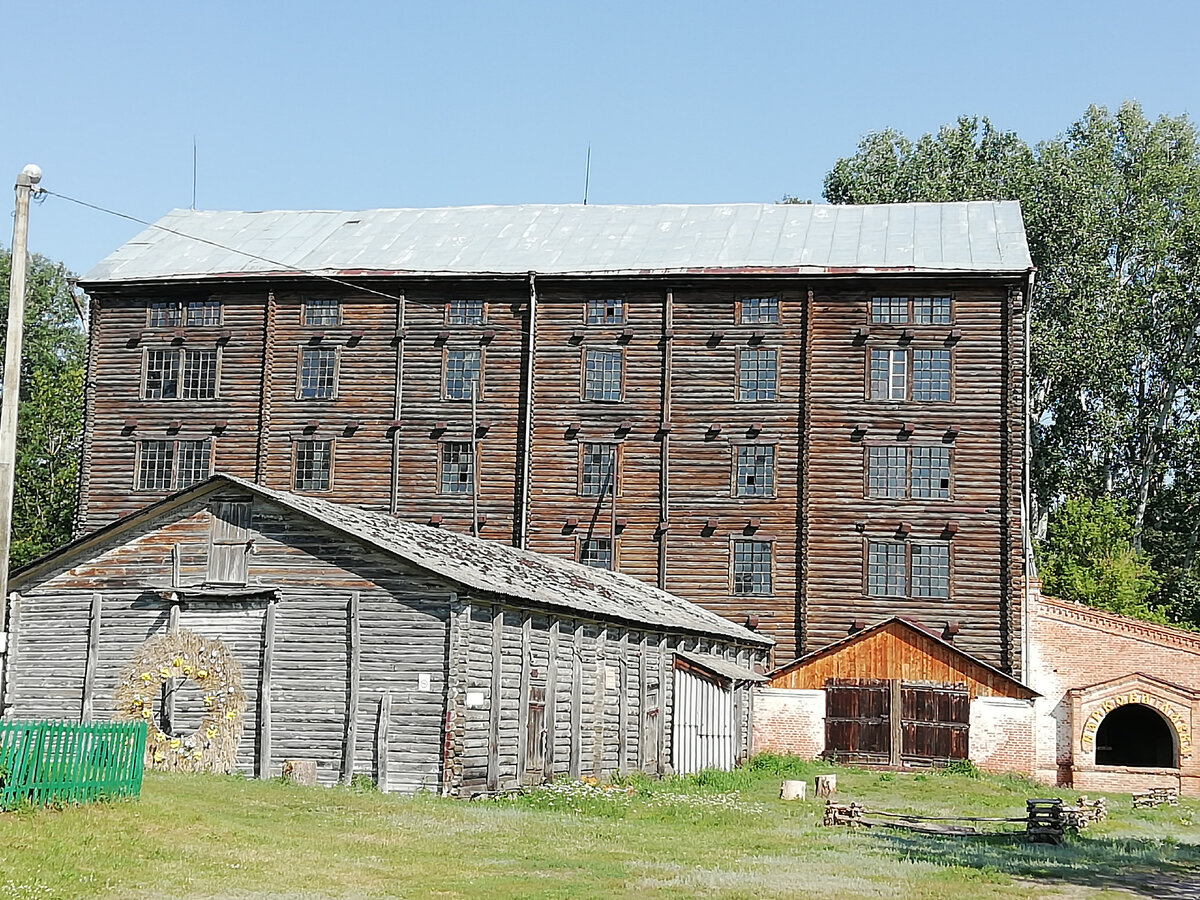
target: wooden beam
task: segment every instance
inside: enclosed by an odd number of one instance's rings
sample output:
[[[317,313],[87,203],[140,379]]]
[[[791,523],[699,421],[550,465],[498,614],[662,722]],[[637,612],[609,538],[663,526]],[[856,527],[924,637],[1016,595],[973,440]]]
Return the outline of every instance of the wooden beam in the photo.
[[[89,722],[94,719],[94,695],[96,671],[98,665],[99,637],[101,618],[102,596],[100,592],[92,592],[90,608],[87,653],[85,664],[81,717],[82,721]]]
[[[548,663],[546,677],[546,694],[545,719],[546,741],[544,757],[544,775],[552,778],[554,771],[554,763],[557,707],[556,702],[557,678],[557,661],[559,646],[559,620],[552,615],[549,625],[548,646]]]
[[[360,592],[352,591],[349,602],[347,624],[349,650],[347,704],[345,738],[341,771],[341,782],[348,785],[352,780],[356,758],[359,710],[361,637],[360,630]]]
[[[406,310],[405,294],[401,292],[398,299],[396,309],[396,333],[395,337],[396,351],[394,389],[393,422],[401,423],[403,414],[403,393]],[[398,424],[392,428],[392,450],[391,473],[390,511],[393,516],[397,515],[399,504],[400,469],[401,451],[402,427]]]
[[[521,668],[517,717],[518,732],[517,745],[517,784],[526,783],[526,777],[530,694],[531,666],[531,615],[526,612],[522,614],[520,661]]]
[[[669,481],[670,443],[672,376],[673,291],[667,290],[664,297],[662,336],[663,350],[662,367],[661,403],[660,414],[662,426],[660,433],[660,448],[659,513],[660,523],[670,523]],[[668,530],[658,530],[657,565],[657,586],[665,591],[667,582],[667,552]]]
[[[595,676],[593,700],[593,776],[600,777],[603,773],[605,745],[605,736],[604,732],[607,684],[607,628],[601,625],[597,639],[595,662],[594,666]]]
[[[619,668],[618,701],[618,774],[623,775],[628,772],[628,631],[623,628],[618,645],[618,664]]]
[[[665,767],[665,746],[667,727],[668,692],[667,673],[667,641],[665,636],[659,636],[658,658],[659,690],[659,722],[656,732],[657,745],[656,750],[658,774],[663,774]]]
[[[639,641],[638,656],[639,685],[638,726],[637,730],[638,736],[636,765],[640,771],[645,771],[647,756],[647,709],[648,705],[647,664],[647,641],[645,633],[642,633]]]
[[[178,589],[181,585],[181,551],[178,543],[173,543],[171,547],[172,577],[172,587]],[[210,559],[211,557],[211,531],[210,533]]]
[[[497,605],[493,609],[491,636],[491,653],[492,657],[491,680],[489,691],[489,729],[487,771],[487,786],[489,791],[498,791],[500,785],[499,732],[502,710],[503,617],[503,608]]]
[[[259,751],[257,763],[257,774],[260,779],[268,779],[271,774],[272,740],[272,711],[271,702],[273,661],[275,641],[276,610],[277,602],[272,598],[267,604],[264,615],[264,626],[261,669],[258,724],[259,728]]]
[[[255,459],[255,483],[267,484],[267,466],[272,415],[271,404],[273,372],[275,331],[277,306],[274,291],[268,291],[266,302],[264,306],[264,324],[262,354],[262,364],[259,389],[258,434]]]
[[[572,673],[570,719],[570,739],[571,753],[569,773],[573,778],[579,778],[582,773],[582,682],[583,678],[582,649],[583,625],[577,621],[574,628],[572,647]]]
[[[19,614],[19,595],[15,592],[5,596],[0,596],[0,629],[5,635],[5,651],[0,660],[0,718],[4,717],[13,703],[12,684],[17,647],[17,638]]]
[[[390,791],[389,780],[389,767],[388,742],[392,703],[392,691],[384,691],[380,700],[375,739],[376,775],[376,786],[382,792]]]
[[[900,767],[902,760],[902,743],[903,739],[901,683],[899,679],[889,679],[889,711],[890,747],[889,766]]]
[[[523,418],[519,444],[516,455],[520,463],[519,494],[520,507],[514,519],[515,545],[524,550],[527,543],[531,486],[532,425],[534,398],[534,382],[537,322],[537,288],[534,273],[529,274],[528,324],[522,381],[524,393],[522,408]]]

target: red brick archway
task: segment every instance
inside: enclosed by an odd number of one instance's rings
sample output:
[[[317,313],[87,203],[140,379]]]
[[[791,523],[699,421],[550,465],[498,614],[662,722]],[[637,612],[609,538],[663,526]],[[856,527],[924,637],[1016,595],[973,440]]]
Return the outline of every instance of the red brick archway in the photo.
[[[1138,703],[1131,703],[1117,707],[1107,714],[1097,728],[1095,740],[1096,754],[1095,762],[1099,766],[1121,766],[1133,768],[1178,768],[1178,735],[1169,720],[1153,707]]]

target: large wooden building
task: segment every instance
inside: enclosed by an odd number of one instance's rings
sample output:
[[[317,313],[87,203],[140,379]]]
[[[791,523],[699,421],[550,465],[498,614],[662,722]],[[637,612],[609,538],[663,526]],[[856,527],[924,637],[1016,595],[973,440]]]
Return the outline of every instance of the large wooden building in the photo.
[[[992,202],[854,207],[767,205],[611,207],[537,206],[347,212],[173,212],[100,263],[82,282],[92,300],[80,529],[98,527],[221,469],[272,488],[315,495],[628,573],[773,636],[779,663],[838,640],[857,628],[897,614],[954,634],[956,646],[1008,672],[1020,669],[1025,325],[1031,266],[1018,204]]]

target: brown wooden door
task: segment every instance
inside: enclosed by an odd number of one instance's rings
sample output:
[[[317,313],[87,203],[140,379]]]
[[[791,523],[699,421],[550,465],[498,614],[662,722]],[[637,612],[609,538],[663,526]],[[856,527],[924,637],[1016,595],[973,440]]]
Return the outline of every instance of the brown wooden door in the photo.
[[[901,687],[901,701],[902,759],[904,763],[921,764],[944,764],[952,760],[967,759],[969,752],[969,716],[970,698],[966,687],[955,685],[934,685],[903,683]]]
[[[890,687],[888,680],[831,680],[826,683],[826,751],[843,761],[876,764],[888,764],[891,754],[890,711]]]

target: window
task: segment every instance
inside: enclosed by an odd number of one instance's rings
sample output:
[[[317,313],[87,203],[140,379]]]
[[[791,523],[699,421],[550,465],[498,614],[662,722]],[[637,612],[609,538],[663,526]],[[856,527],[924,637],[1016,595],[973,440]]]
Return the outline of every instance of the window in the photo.
[[[583,443],[581,451],[579,493],[584,496],[599,496],[607,493],[611,487],[615,487],[614,483],[617,473],[617,445],[609,443]]]
[[[913,544],[911,548],[913,596],[925,598],[949,598],[949,546],[945,544]]]
[[[777,324],[779,320],[779,299],[775,295],[765,297],[750,297],[742,298],[740,302],[740,324]]]
[[[907,494],[908,471],[907,448],[902,446],[870,446],[868,450],[868,498],[904,498]]]
[[[453,442],[448,441],[440,443],[440,471],[439,492],[445,494],[472,494],[474,485],[473,462],[473,450],[471,442]]]
[[[772,576],[771,545],[770,541],[737,540],[733,542],[733,593],[739,595],[768,595],[772,593]]]
[[[221,305],[219,301],[213,300],[188,301],[186,313],[186,325],[191,326],[215,326],[220,324]]]
[[[909,322],[909,302],[907,297],[873,297],[871,301],[871,317],[872,323],[881,324],[903,324]]]
[[[613,566],[612,542],[610,538],[582,538],[579,543],[579,562],[590,567],[612,570]]]
[[[453,298],[448,302],[447,325],[473,325],[485,323],[485,310],[483,298]]]
[[[919,349],[914,351],[913,370],[913,400],[931,402],[950,401],[950,350],[925,350]]]
[[[471,399],[473,386],[478,391],[481,385],[482,350],[446,350],[444,377],[444,396],[448,399]]]
[[[296,441],[294,447],[293,488],[302,491],[324,491],[329,489],[331,484],[332,440],[306,439]]]
[[[904,543],[870,541],[868,551],[868,594],[872,596],[907,596],[906,561],[906,547]]]
[[[182,321],[182,307],[180,301],[155,301],[149,305],[149,327],[178,327]]]
[[[213,399],[216,395],[217,373],[217,350],[186,350],[184,356],[182,399]]]
[[[735,484],[735,496],[772,496],[774,492],[774,480],[775,446],[767,444],[738,445]]]
[[[210,544],[206,581],[212,584],[229,584],[246,585],[248,578],[248,547],[250,540],[250,531],[252,503],[240,502],[216,502],[211,505]]]
[[[145,358],[144,399],[174,399],[178,397],[180,360],[181,352],[175,348],[166,350],[146,350]]]
[[[584,381],[584,400],[617,401],[621,400],[623,360],[621,351],[615,350],[609,351],[587,350],[585,354]]]
[[[739,362],[739,382],[738,399],[742,401],[768,401],[776,399],[777,368],[777,351],[773,349],[753,349],[740,351]]]
[[[138,442],[138,460],[136,489],[161,491],[181,489],[206,479],[211,472],[212,439],[200,440],[147,440]]]
[[[912,497],[924,499],[948,499],[950,495],[950,452],[948,447],[914,446],[912,450],[913,455],[912,478]]]
[[[915,324],[930,325],[949,324],[951,317],[951,301],[949,296],[936,296],[932,297],[913,297],[913,320]]]
[[[900,349],[872,349],[870,356],[870,395],[872,400],[907,400],[907,351]]]
[[[340,304],[338,298],[306,298],[304,305],[304,325],[309,326],[337,326],[340,322]]]
[[[337,350],[333,348],[301,348],[300,375],[297,395],[298,399],[332,399],[336,393]]]
[[[588,298],[587,325],[619,325],[624,323],[624,310],[623,297],[611,297],[607,298]]]

